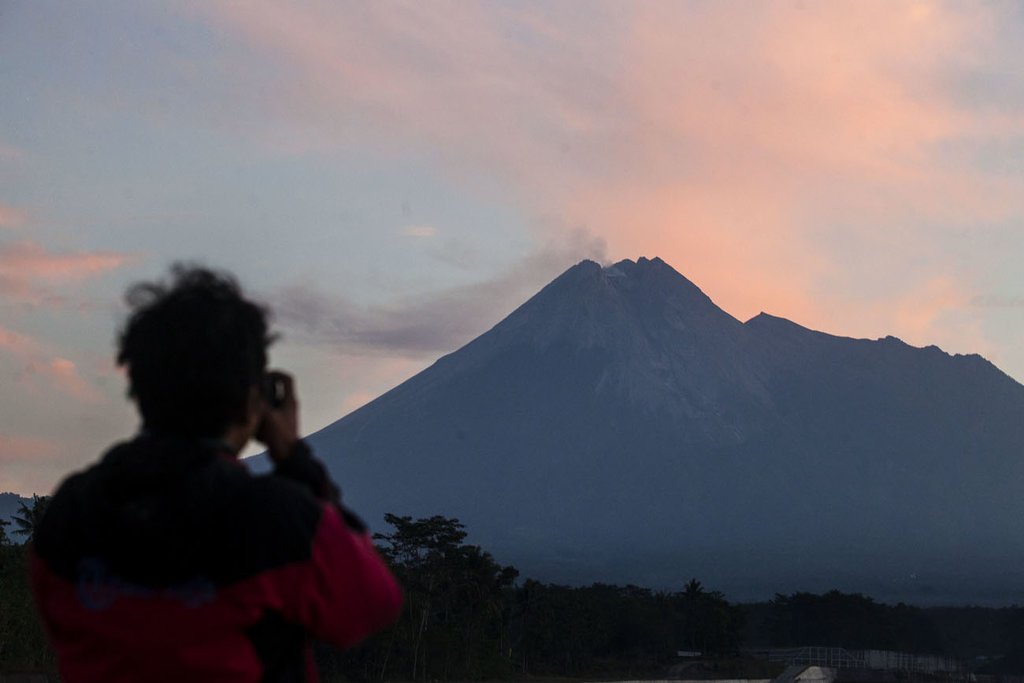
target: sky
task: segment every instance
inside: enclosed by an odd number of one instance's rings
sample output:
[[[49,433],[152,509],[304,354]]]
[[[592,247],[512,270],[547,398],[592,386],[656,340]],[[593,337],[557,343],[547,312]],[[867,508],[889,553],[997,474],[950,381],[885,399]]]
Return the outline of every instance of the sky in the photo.
[[[280,336],[271,360],[298,378],[304,432],[324,427],[487,330],[559,273],[584,258],[605,262],[660,256],[741,321],[765,311],[829,333],[870,339],[892,334],[915,346],[934,344],[951,353],[980,353],[1019,381],[1024,375],[1024,24],[1020,2],[774,1],[346,2],[335,0],[0,2],[0,354],[0,490],[42,494],[138,428],[123,374],[114,364],[114,339],[126,313],[122,294],[132,282],[163,277],[172,262],[188,261],[230,270],[254,297],[273,306]]]

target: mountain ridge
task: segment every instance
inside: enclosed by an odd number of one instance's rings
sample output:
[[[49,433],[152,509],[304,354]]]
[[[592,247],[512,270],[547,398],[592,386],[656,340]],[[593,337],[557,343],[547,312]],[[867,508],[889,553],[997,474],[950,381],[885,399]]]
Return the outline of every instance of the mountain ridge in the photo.
[[[765,597],[758,590],[833,588],[832,581],[882,597],[920,598],[960,592],[955,577],[975,573],[986,586],[1009,587],[976,557],[1000,564],[1024,562],[1024,509],[1012,484],[1024,482],[1024,468],[1012,456],[1024,447],[1024,387],[980,356],[952,356],[934,347],[916,348],[894,338],[872,340],[828,335],[764,313],[741,323],[659,258],[602,265],[586,260],[570,268],[487,332],[362,408],[309,437],[356,506],[377,526],[383,513],[459,516],[478,541],[539,579],[585,582],[604,580],[669,587],[681,574],[706,576],[740,596]],[[909,575],[930,577],[930,590],[902,580]]]

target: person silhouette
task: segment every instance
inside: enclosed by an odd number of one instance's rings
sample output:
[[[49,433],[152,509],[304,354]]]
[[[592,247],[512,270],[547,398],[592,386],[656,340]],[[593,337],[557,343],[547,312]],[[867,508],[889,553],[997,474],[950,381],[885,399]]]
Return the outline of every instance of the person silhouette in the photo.
[[[65,681],[297,681],[317,679],[310,642],[314,638],[346,648],[396,620],[402,605],[401,589],[376,551],[362,521],[341,504],[339,491],[298,433],[298,403],[294,379],[280,371],[267,372],[268,310],[247,299],[232,276],[201,267],[175,266],[170,285],[148,281],[131,287],[126,297],[132,311],[118,339],[118,363],[125,368],[143,427],[133,438],[113,446],[97,463],[66,478],[53,496],[31,542],[31,575],[34,595]],[[262,476],[252,475],[238,456],[252,437],[265,445],[274,470]]]

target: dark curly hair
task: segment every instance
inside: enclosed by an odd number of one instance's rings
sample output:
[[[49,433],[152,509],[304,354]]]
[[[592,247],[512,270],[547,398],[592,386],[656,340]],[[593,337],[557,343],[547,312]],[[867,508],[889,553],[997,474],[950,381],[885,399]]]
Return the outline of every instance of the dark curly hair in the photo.
[[[124,298],[132,311],[119,337],[117,363],[127,368],[131,395],[138,405],[145,428],[154,431],[194,437],[220,437],[230,425],[245,422],[250,390],[260,382],[267,363],[267,349],[274,339],[268,332],[268,309],[245,298],[236,280],[229,274],[187,264],[177,264],[171,267],[172,285],[161,282],[142,282],[131,285]]]

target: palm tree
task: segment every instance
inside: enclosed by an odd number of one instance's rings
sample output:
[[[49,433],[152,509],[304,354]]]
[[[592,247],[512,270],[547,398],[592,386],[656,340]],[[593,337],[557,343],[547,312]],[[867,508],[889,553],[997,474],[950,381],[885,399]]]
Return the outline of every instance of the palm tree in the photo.
[[[12,518],[17,528],[14,533],[27,538],[28,541],[32,540],[36,529],[44,515],[50,499],[50,496],[43,496],[33,495],[31,507],[23,500],[19,505],[18,513]]]

